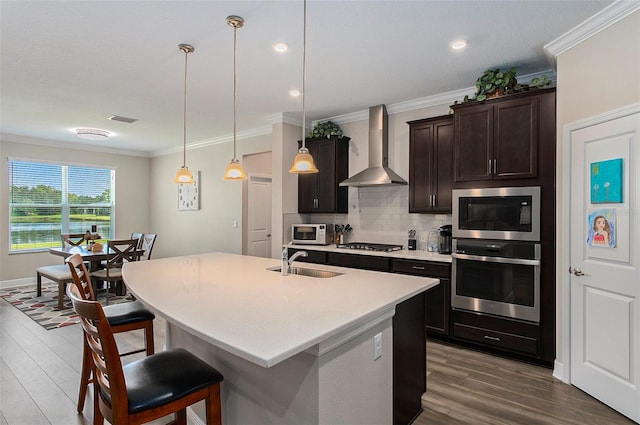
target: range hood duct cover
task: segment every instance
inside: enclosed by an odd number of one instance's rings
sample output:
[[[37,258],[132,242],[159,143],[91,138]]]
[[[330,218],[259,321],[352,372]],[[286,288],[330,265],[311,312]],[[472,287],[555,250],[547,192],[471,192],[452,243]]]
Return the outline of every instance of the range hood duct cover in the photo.
[[[385,105],[377,105],[369,108],[369,167],[338,184],[341,186],[356,186],[401,185],[407,185],[407,182],[396,173],[388,167],[388,116]]]

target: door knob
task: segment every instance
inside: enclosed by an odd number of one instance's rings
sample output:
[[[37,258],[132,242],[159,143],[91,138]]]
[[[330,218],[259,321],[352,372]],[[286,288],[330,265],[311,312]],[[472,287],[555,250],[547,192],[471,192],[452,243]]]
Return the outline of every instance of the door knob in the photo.
[[[580,268],[574,268],[570,266],[569,269],[569,273],[571,273],[577,276],[589,276],[587,275],[585,273],[584,274]]]

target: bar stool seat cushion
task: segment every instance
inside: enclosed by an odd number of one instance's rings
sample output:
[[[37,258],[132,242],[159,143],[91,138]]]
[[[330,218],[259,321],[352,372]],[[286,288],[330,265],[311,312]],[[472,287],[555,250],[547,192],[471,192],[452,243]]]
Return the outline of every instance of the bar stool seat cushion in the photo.
[[[139,301],[134,301],[132,302],[127,302],[105,306],[103,309],[110,325],[113,327],[134,323],[138,323],[142,321],[151,320],[155,319],[155,314],[145,307],[144,304]]]
[[[198,357],[183,349],[179,348],[157,353],[123,366],[129,404],[129,413],[133,414],[167,404],[222,381],[223,377],[221,373]],[[103,396],[111,403],[110,395],[103,392]]]

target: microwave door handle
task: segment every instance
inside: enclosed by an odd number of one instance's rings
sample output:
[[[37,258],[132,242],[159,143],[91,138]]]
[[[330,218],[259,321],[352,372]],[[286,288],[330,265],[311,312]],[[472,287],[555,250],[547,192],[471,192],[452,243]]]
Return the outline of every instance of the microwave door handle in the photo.
[[[482,256],[456,253],[452,253],[452,257],[456,259],[469,260],[481,261],[498,263],[519,265],[538,266],[540,265],[540,260],[498,257]]]

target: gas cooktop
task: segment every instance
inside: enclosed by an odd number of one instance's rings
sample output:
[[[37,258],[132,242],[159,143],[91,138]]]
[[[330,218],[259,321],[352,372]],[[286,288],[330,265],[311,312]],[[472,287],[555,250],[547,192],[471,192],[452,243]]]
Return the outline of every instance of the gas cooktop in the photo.
[[[351,242],[349,243],[335,245],[338,248],[365,250],[373,251],[388,252],[395,251],[404,249],[402,245],[384,244],[377,243]]]

